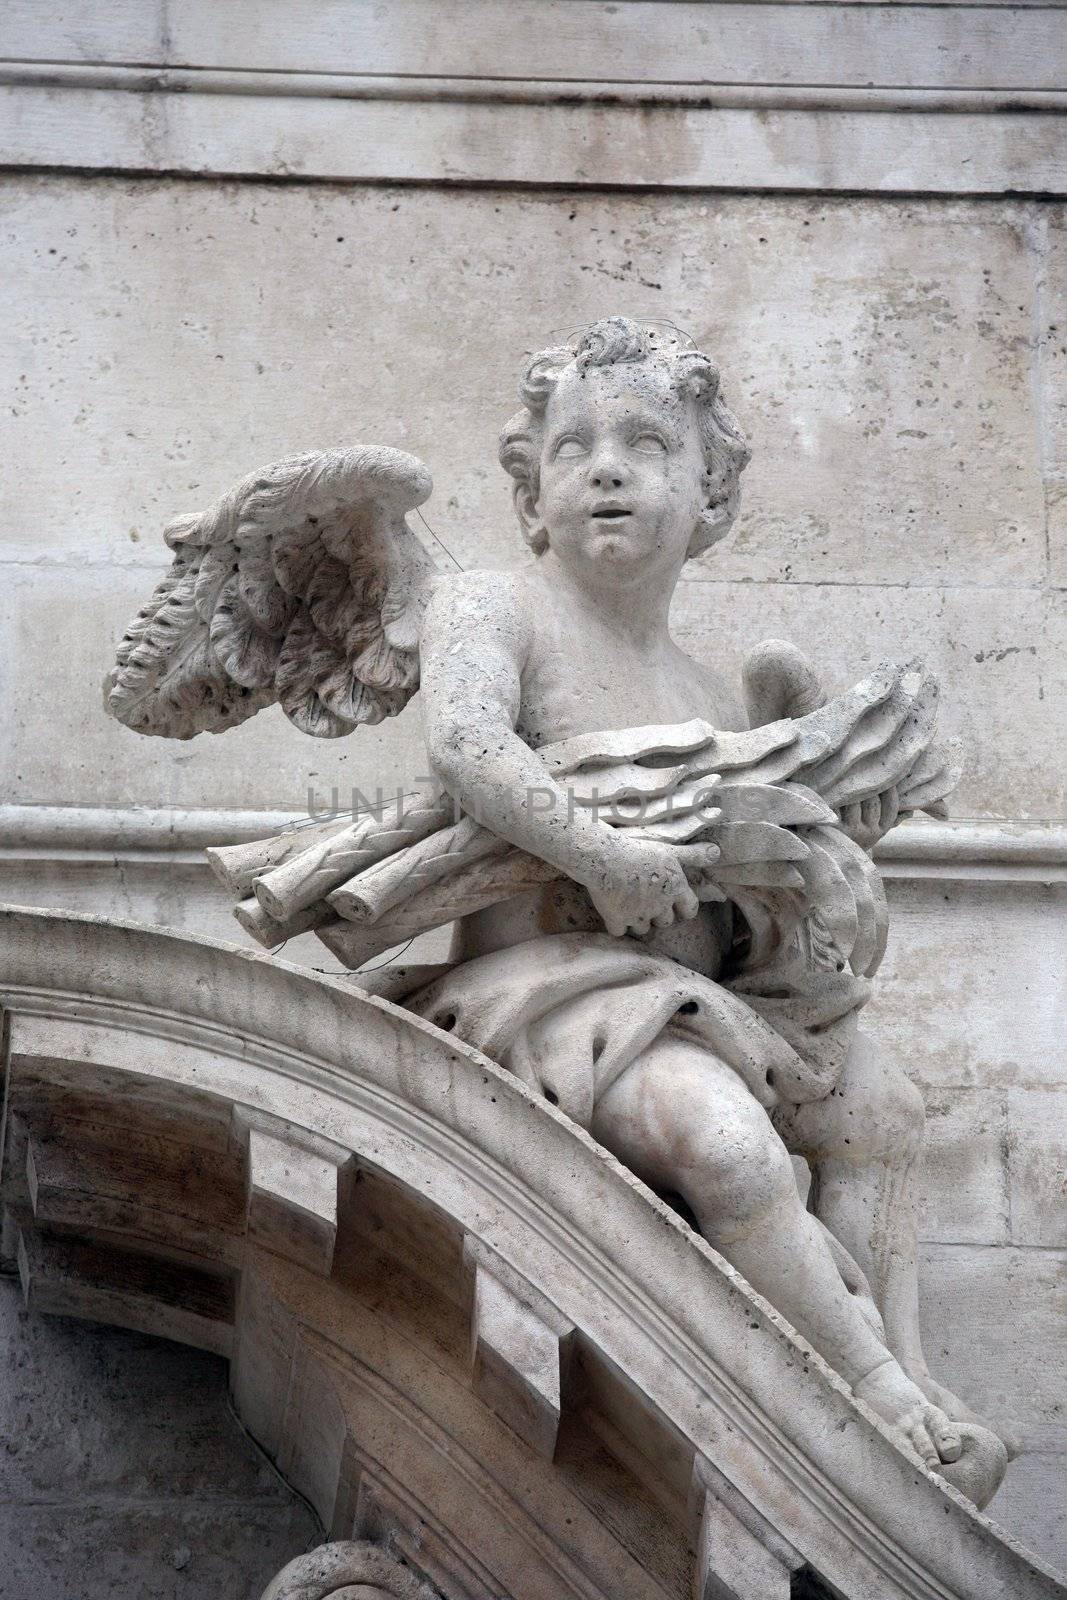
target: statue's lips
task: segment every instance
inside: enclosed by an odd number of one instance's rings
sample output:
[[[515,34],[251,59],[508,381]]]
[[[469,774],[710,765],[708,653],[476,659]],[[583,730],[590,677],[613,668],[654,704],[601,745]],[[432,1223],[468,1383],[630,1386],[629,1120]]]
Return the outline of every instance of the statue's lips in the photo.
[[[631,509],[619,506],[608,506],[593,510],[590,515],[594,519],[604,521],[619,521],[632,515]]]

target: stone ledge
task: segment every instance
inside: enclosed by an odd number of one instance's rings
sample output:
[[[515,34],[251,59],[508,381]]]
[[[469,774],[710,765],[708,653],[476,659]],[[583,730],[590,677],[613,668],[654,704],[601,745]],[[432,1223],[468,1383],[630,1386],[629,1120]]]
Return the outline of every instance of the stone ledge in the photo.
[[[619,102],[577,98],[567,90],[548,102],[384,98],[124,90],[21,84],[0,85],[5,128],[0,168],[262,179],[289,182],[385,183],[812,193],[1060,196],[1067,193],[1061,117],[1054,110],[1016,108],[1013,91],[968,107],[887,107],[877,98],[863,109],[796,108],[794,89],[760,105]]]
[[[407,0],[386,9],[368,0],[303,7],[296,27],[289,0],[247,0],[243,5],[220,7],[211,0],[186,0],[166,13],[139,0],[114,0],[105,8],[81,8],[74,22],[69,11],[17,0],[6,8],[0,50],[11,61],[279,71],[416,78],[443,75],[476,79],[547,79],[569,84],[594,76],[623,83],[924,84],[1004,90],[1062,86],[1056,70],[1062,20],[1058,7],[945,3],[880,5],[821,3],[780,5],[753,0],[623,0],[612,7],[561,0]]]
[[[0,94],[11,116],[1,159],[6,165],[350,181],[959,194],[1067,192],[1067,173],[1056,119],[1064,104],[1058,63],[1061,8],[1047,5],[769,3],[729,0],[629,0],[611,7],[554,0],[405,0],[400,18],[368,2],[304,9],[297,29],[283,0],[258,0],[234,9],[188,0],[167,20],[133,0],[117,0],[98,15],[46,17],[26,3],[9,7],[0,39]]]
[[[971,114],[1064,113],[1067,109],[1067,91],[1057,86],[1014,89],[1010,92],[988,87],[822,84],[650,81],[424,76],[397,78],[389,75],[82,63],[0,61],[0,85],[19,88],[112,90],[135,93],[223,95],[280,98],[402,101],[410,105],[435,102],[477,105],[560,106],[580,102],[591,105],[785,111],[936,112]]]
[[[112,863],[202,864],[202,852],[210,846],[238,844],[261,838],[306,819],[293,812],[210,809],[115,808],[9,805],[0,807],[0,862],[36,861],[77,864]],[[1067,822],[970,819],[941,822],[923,819],[901,825],[879,848],[877,860],[887,878],[943,877],[955,880],[996,880],[1012,882],[1067,882]]]

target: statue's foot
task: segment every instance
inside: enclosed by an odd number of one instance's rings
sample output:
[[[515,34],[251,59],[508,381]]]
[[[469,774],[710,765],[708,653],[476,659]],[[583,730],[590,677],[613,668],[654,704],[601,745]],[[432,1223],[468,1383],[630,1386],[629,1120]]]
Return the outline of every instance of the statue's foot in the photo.
[[[904,1443],[918,1455],[930,1469],[940,1471],[943,1465],[958,1461],[963,1453],[963,1442],[959,1426],[939,1407],[930,1403],[926,1395],[904,1372],[894,1358],[888,1358],[853,1386],[855,1396],[869,1405],[882,1418]]]
[[[987,1428],[967,1422],[958,1424],[964,1448],[959,1459],[952,1463],[944,1463],[934,1469],[980,1510],[986,1506],[998,1489],[1005,1473],[1008,1462],[1008,1452],[1000,1438]]]
[[[930,1470],[935,1471],[981,1510],[989,1503],[1003,1479],[1010,1454],[1004,1443],[991,1429],[971,1419],[962,1402],[925,1374],[921,1389],[892,1358],[854,1385],[854,1394],[872,1407],[901,1439],[921,1457]],[[936,1403],[940,1395],[965,1416],[953,1416],[946,1406]]]
[[[954,1422],[989,1433],[1001,1440],[1007,1452],[1008,1460],[1013,1459],[1019,1452],[1017,1441],[1007,1435],[1003,1429],[994,1427],[989,1421],[976,1413],[962,1400],[934,1378],[925,1367],[918,1368],[905,1364],[906,1373],[922,1391],[930,1403],[940,1409]]]

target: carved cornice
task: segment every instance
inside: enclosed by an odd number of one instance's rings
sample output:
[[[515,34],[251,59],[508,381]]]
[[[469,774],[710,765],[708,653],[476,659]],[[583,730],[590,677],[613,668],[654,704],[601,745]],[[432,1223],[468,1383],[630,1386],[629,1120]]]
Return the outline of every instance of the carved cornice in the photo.
[[[437,77],[430,75],[400,78],[381,75],[72,63],[0,61],[0,86],[17,87],[288,98],[400,101],[409,104],[454,102],[468,105],[559,106],[581,103],[606,106],[796,111],[957,113],[975,115],[1067,112],[1067,90],[1056,88],[1005,89],[962,87],[859,86],[714,82],[677,82]]]
[[[495,1562],[526,1562],[526,1595],[644,1597],[660,1592],[620,1549],[609,1588],[593,1575],[611,1537],[552,1466],[558,1415],[576,1417],[563,1353],[575,1341],[591,1406],[632,1463],[684,1515],[686,1490],[716,1500],[696,1511],[700,1555],[739,1524],[786,1576],[792,1561],[809,1563],[843,1594],[865,1600],[1050,1600],[1064,1588],[899,1449],[829,1370],[724,1262],[587,1136],[485,1058],[412,1016],[336,980],[226,945],[100,920],[8,908],[0,917],[0,991],[10,1020],[9,1134],[4,1173],[7,1251],[20,1232],[22,1271],[32,1305],[131,1323],[232,1353],[234,1394],[247,1424],[319,1510],[334,1537],[381,1537],[383,1523],[418,1540],[425,1574],[450,1594],[482,1600],[506,1579]],[[395,1322],[402,1291],[360,1293],[368,1261],[407,1242],[444,1299],[427,1349]],[[170,1140],[200,1140],[211,1182],[176,1187],[141,1161],[133,1185],[101,1154],[121,1163],[140,1116],[166,1120]],[[471,1365],[463,1367],[447,1327],[470,1322]],[[581,1562],[573,1557],[572,1516],[587,1528]],[[197,1290],[191,1307],[181,1300],[182,1272]]]
[[[80,864],[204,865],[203,851],[212,846],[244,843],[270,835],[301,820],[297,814],[279,811],[189,810],[27,806],[0,806],[0,864],[31,860],[67,864],[74,870]],[[921,818],[895,829],[880,846],[876,859],[887,878],[940,877],[959,881],[1058,882],[1067,880],[1067,821],[952,820],[943,823]]]
[[[0,163],[11,165],[360,181],[961,194],[1067,192],[1060,117],[1066,103],[1058,64],[1064,12],[1056,5],[766,3],[728,0],[623,0],[610,8],[574,0],[409,0],[384,10],[366,0],[303,11],[297,28],[280,0],[260,0],[236,10],[189,0],[167,17],[132,0],[120,0],[72,26],[19,6],[0,29],[0,96],[8,112]]]

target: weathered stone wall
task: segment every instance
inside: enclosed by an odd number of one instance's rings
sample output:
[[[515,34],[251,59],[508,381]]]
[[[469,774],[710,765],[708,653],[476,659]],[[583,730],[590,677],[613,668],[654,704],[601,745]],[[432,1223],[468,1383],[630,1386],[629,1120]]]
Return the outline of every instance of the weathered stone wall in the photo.
[[[278,1477],[243,1433],[227,1405],[225,1365],[220,1359],[164,1340],[78,1322],[27,1315],[21,1308],[17,1284],[0,1283],[0,1405],[4,1442],[0,1473],[0,1595],[9,1600],[51,1595],[119,1600],[256,1600],[275,1571],[321,1537],[314,1516]]]
[[[1055,331],[1067,325],[1063,207],[1020,203],[372,189],[30,176],[7,179],[2,192],[6,350],[0,451],[18,470],[5,474],[0,528],[12,714],[5,798],[22,804],[301,808],[309,785],[410,777],[417,760],[417,720],[313,747],[275,712],[193,749],[137,739],[99,714],[99,684],[117,634],[165,559],[160,526],[174,512],[199,508],[245,471],[292,450],[357,439],[395,443],[425,458],[436,479],[426,518],[464,567],[523,559],[496,448],[525,352],[613,308],[675,318],[722,361],[728,395],[754,442],[740,524],[728,542],[690,567],[675,612],[681,638],[732,666],[753,641],[777,632],[797,640],[844,678],[883,654],[922,655],[943,678],[946,724],[965,733],[974,754],[955,812],[973,817],[1062,818],[1065,774],[1052,720],[1065,664],[1064,532],[1054,521],[1067,481],[1067,366]]]

